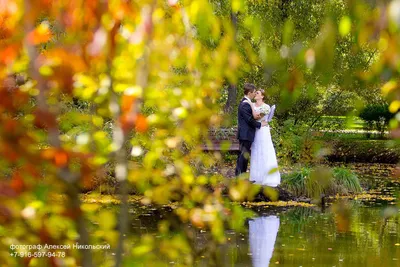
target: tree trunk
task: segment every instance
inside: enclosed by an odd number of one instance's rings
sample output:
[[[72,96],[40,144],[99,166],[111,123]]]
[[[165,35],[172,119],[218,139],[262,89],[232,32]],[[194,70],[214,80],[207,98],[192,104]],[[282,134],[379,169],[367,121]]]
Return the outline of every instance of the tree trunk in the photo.
[[[234,107],[236,103],[237,97],[237,89],[236,85],[232,84],[230,84],[228,88],[228,98],[227,100],[224,108],[224,112],[230,114],[233,110]]]
[[[229,114],[232,112],[237,100],[237,86],[234,84],[229,84],[228,89],[228,97],[224,107],[224,112]],[[237,34],[237,16],[235,13],[231,12],[231,22],[233,26],[234,32],[234,36],[236,42]]]

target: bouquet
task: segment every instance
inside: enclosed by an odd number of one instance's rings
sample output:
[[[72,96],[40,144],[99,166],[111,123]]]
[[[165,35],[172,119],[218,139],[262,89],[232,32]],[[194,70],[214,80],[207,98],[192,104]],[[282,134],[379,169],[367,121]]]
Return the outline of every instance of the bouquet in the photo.
[[[260,108],[260,113],[261,117],[265,118],[263,117],[267,115],[268,115],[270,111],[270,107],[269,106],[265,104],[264,106],[263,104]]]

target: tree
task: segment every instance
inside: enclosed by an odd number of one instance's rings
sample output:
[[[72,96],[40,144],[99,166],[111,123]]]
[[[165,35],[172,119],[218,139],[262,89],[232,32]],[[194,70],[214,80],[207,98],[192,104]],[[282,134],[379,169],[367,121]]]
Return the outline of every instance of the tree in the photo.
[[[340,103],[351,101],[351,97],[356,93],[365,103],[371,99],[371,90],[375,98],[379,96],[378,88],[379,84],[366,83],[359,74],[366,71],[377,58],[377,49],[368,43],[358,46],[356,36],[347,33],[351,27],[351,21],[349,17],[349,5],[344,1],[271,1],[262,2],[252,1],[242,5],[237,19],[238,35],[237,39],[243,62],[248,65],[243,66],[238,85],[238,94],[241,98],[241,86],[244,81],[253,82],[267,90],[271,101],[279,106],[279,111],[290,115],[297,121],[306,118],[311,122],[332,110],[333,105],[339,104],[336,108],[340,108]],[[305,116],[295,111],[300,108],[303,99],[309,97],[308,101],[315,101],[315,95],[320,94],[320,98],[325,98],[332,93],[332,87],[337,91],[334,98],[327,102],[321,102],[322,108],[316,114],[313,105],[301,106],[311,110],[307,111],[314,116]],[[227,7],[223,2],[217,6],[217,14],[223,16],[226,12]],[[363,6],[369,11],[374,7]],[[224,87],[229,91],[231,87]],[[319,58],[323,59],[320,63]]]
[[[116,265],[121,266],[127,236],[127,186],[133,186],[138,193],[144,196],[143,203],[165,204],[171,201],[184,201],[177,214],[183,220],[189,220],[198,226],[209,226],[216,240],[223,240],[224,205],[220,194],[214,197],[204,187],[210,177],[196,175],[196,170],[190,166],[193,161],[204,161],[197,144],[204,138],[209,126],[219,124],[215,102],[219,88],[227,75],[234,76],[237,66],[230,64],[236,57],[232,42],[234,33],[229,25],[224,26],[225,34],[221,39],[218,34],[224,21],[214,16],[208,2],[200,0],[181,4],[171,0],[167,6],[162,2],[90,1],[25,1],[24,5],[18,1],[9,1],[0,10],[3,22],[1,30],[1,78],[6,81],[1,90],[1,143],[2,167],[12,178],[3,182],[4,194],[11,191],[9,207],[2,206],[2,222],[7,223],[7,231],[24,230],[21,235],[15,236],[20,243],[27,243],[34,239],[38,243],[52,242],[65,244],[77,241],[82,244],[107,241],[116,252]],[[90,213],[82,209],[79,193],[83,188],[90,188],[95,177],[107,164],[115,168],[113,172],[119,182],[121,201],[118,223],[113,213],[96,209]],[[82,259],[77,252],[69,251],[67,257],[79,259],[82,266],[98,265],[100,258],[93,258],[91,250],[82,250]],[[109,223],[99,222],[103,231],[89,236],[85,217],[94,215]],[[64,221],[76,235],[55,235],[49,220]],[[15,73],[27,76],[29,82],[17,88],[7,83]],[[60,113],[62,104],[79,102],[88,103],[84,112],[65,109]],[[69,196],[60,204],[51,204],[47,202],[52,192]],[[66,122],[83,125],[76,134],[76,138],[63,128]],[[211,49],[201,43],[201,39],[212,34],[219,42]],[[183,250],[190,241],[189,236],[178,234],[179,245],[175,251]],[[158,247],[177,241],[166,233]],[[199,214],[213,215],[212,221],[203,219]],[[190,265],[193,259],[191,253],[183,261]],[[6,255],[4,261],[12,265],[15,260]],[[63,34],[55,36],[53,29],[57,26]],[[2,247],[9,245],[7,240],[2,239]],[[30,207],[32,201],[41,205]],[[22,217],[12,215],[22,213]],[[150,255],[148,261],[155,260]],[[209,211],[210,204],[214,211]]]
[[[234,0],[231,7],[238,13],[237,43],[230,16],[220,16],[214,6],[205,0],[179,1],[87,1],[7,0],[0,8],[0,137],[0,172],[5,176],[0,185],[0,218],[2,230],[0,249],[8,252],[12,241],[21,244],[109,244],[116,256],[99,257],[99,252],[88,250],[68,250],[65,258],[83,266],[132,264],[140,261],[147,265],[160,263],[160,259],[152,252],[157,252],[184,265],[191,265],[201,255],[193,249],[195,228],[209,228],[212,238],[210,249],[225,241],[224,228],[240,229],[250,213],[228,201],[220,189],[208,190],[224,181],[221,175],[200,173],[196,165],[210,166],[216,159],[202,153],[200,147],[210,127],[219,127],[222,121],[218,101],[221,89],[227,80],[233,84],[240,72],[247,72],[253,78],[265,79],[265,83],[279,89],[282,107],[289,107],[300,98],[303,89],[313,98],[319,89],[339,82],[349,85],[359,84],[375,85],[384,80],[382,91],[389,101],[389,111],[396,113],[400,104],[398,80],[399,19],[395,11],[398,0],[386,6],[369,7],[354,0],[343,7],[341,1],[333,1],[322,17],[323,2],[275,1],[273,6]],[[133,187],[142,205],[163,205],[173,202],[179,203],[171,216],[159,222],[159,239],[145,234],[139,238],[128,235],[128,187]],[[111,165],[119,184],[121,201],[118,220],[112,211],[99,205],[83,205],[78,194],[85,188],[91,188],[94,178],[104,172]],[[227,182],[229,197],[235,201],[251,200],[259,189],[241,178]],[[54,258],[22,259],[1,253],[1,261],[9,265],[26,264],[34,260],[36,265],[58,264]],[[85,104],[81,112],[64,108],[80,102]],[[352,57],[345,56],[344,50],[353,52],[360,60],[351,65]],[[342,59],[350,64],[340,72],[334,73]],[[254,8],[267,11],[273,20],[266,20]],[[261,25],[268,25],[265,35],[260,34]],[[191,229],[180,226],[181,222],[193,224]],[[77,129],[73,134],[68,129],[68,123]],[[88,232],[94,227],[89,220],[98,226],[98,231]],[[238,50],[246,56],[241,59]],[[399,127],[396,119],[392,126]],[[383,14],[379,18],[370,14]],[[293,31],[300,26],[301,32]]]

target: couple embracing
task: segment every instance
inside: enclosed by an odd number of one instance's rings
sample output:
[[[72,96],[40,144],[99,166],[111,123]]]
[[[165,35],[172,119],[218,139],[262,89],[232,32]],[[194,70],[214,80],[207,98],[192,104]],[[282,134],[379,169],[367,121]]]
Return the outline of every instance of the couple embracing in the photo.
[[[249,159],[250,157],[250,181],[262,185],[274,187],[280,185],[280,175],[278,168],[277,160],[274,147],[271,138],[270,129],[267,118],[271,118],[272,112],[270,106],[264,103],[265,92],[261,89],[256,89],[255,85],[248,83],[244,85],[244,96],[239,105],[238,112],[238,132],[237,136],[240,146],[240,153],[238,157],[235,173],[238,177],[241,173],[246,173]],[[255,103],[251,102],[254,98]]]

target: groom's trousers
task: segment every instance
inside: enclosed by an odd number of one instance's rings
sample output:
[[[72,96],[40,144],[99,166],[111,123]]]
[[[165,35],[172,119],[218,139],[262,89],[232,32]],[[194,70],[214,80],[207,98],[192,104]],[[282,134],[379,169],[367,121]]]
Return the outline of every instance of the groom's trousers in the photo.
[[[250,157],[251,149],[252,142],[247,140],[239,140],[239,143],[240,153],[238,157],[235,171],[235,175],[238,176],[242,173],[244,173],[247,171],[248,163]]]

